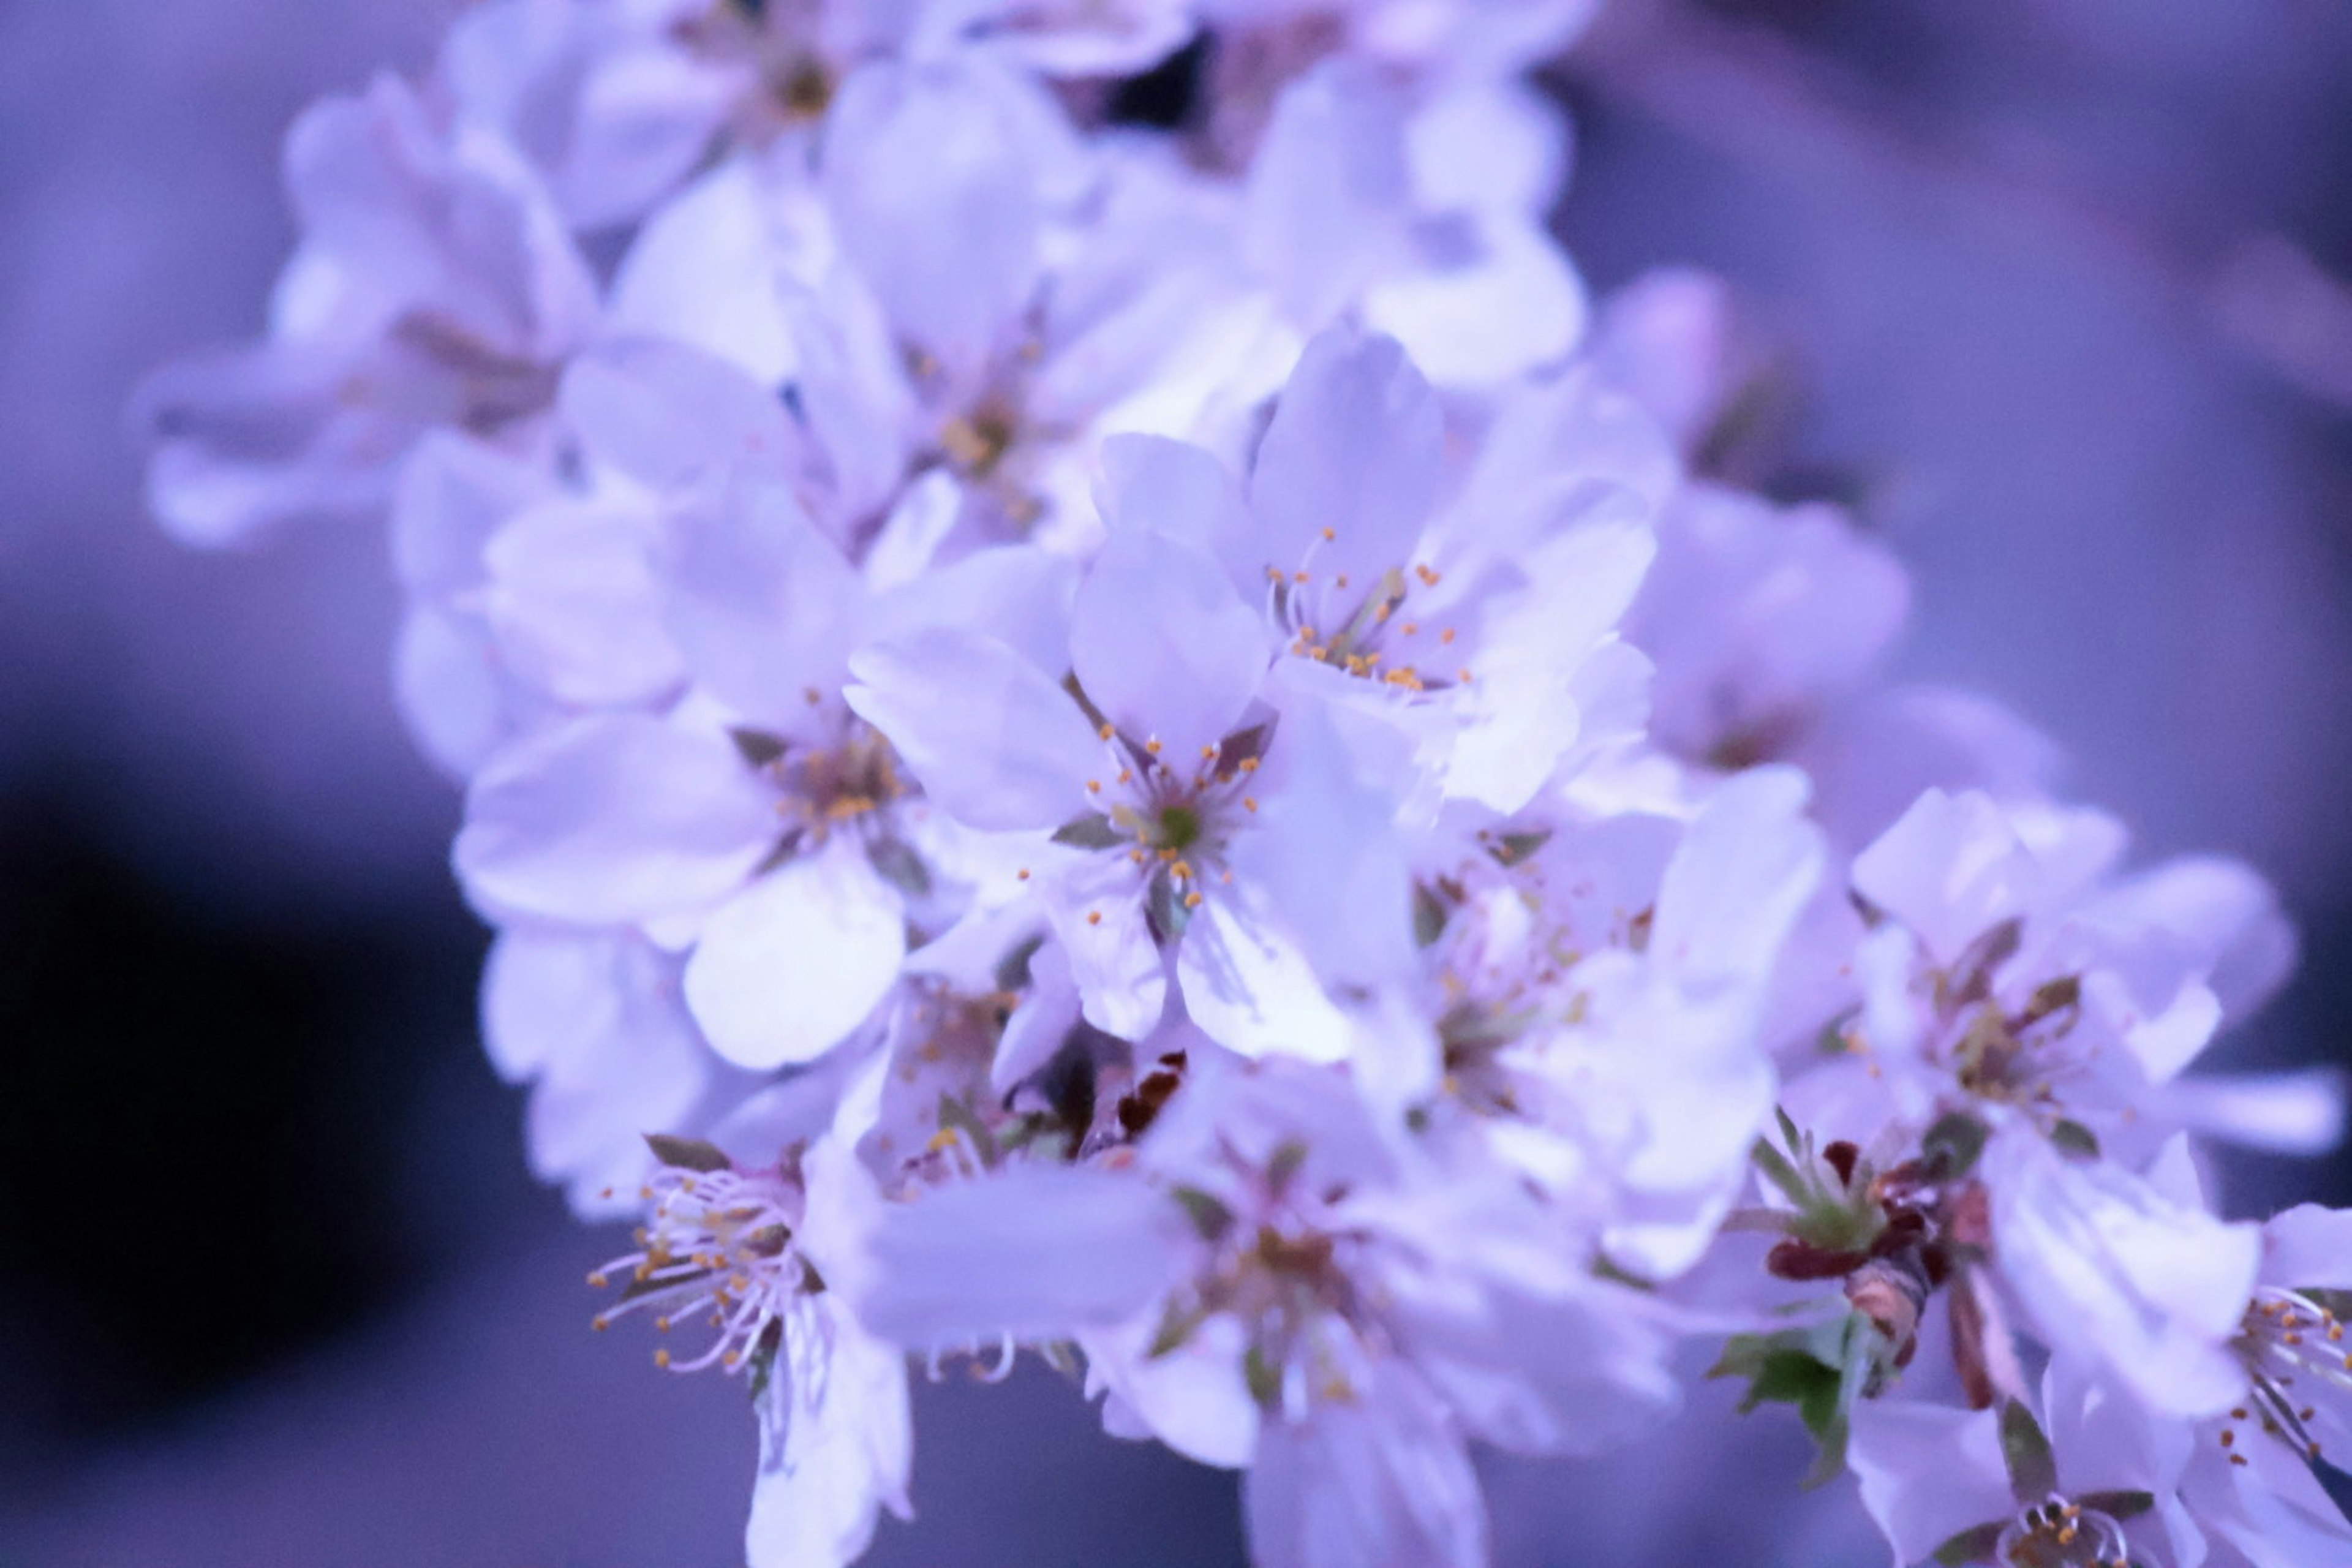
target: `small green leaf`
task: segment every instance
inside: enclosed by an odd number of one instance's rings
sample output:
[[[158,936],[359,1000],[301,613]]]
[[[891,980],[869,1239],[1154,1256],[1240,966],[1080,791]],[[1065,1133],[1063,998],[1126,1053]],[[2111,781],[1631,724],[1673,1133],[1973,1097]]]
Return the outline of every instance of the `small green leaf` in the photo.
[[[1811,1208],[1818,1197],[1811,1185],[1780,1152],[1759,1138],[1751,1149],[1751,1157],[1766,1178],[1802,1210]]]
[[[1208,1315],[1206,1309],[1197,1304],[1186,1305],[1171,1302],[1165,1310],[1146,1353],[1148,1359],[1156,1359],[1169,1354],[1187,1342]]]
[[[1171,1189],[1171,1194],[1185,1211],[1194,1228],[1203,1240],[1214,1243],[1231,1227],[1234,1217],[1229,1207],[1213,1194],[1195,1187],[1181,1185]]]
[[[1507,832],[1497,837],[1489,848],[1490,856],[1499,864],[1506,867],[1517,866],[1542,849],[1553,836],[1549,829]]]
[[[764,1339],[751,1352],[748,1360],[751,1398],[756,1403],[763,1397],[771,1383],[782,1342]]]
[[[1182,886],[1170,871],[1163,868],[1155,872],[1147,889],[1147,912],[1153,927],[1163,941],[1172,942],[1181,937],[1188,926],[1192,914],[1192,908]]]
[[[1416,944],[1424,949],[1434,944],[1443,934],[1449,918],[1447,908],[1439,896],[1426,886],[1416,884],[1412,895],[1412,919]]]
[[[1991,1562],[2006,1521],[1997,1521],[1964,1531],[1950,1538],[1932,1554],[1932,1560],[1942,1568],[1965,1568],[1969,1565]]]
[[[747,764],[756,768],[764,767],[781,759],[788,748],[782,739],[762,731],[740,727],[729,730],[729,734],[739,753]]]
[[[996,988],[1001,992],[1013,993],[1024,990],[1030,983],[1032,960],[1044,944],[1043,933],[1029,937],[1008,951],[997,963],[992,976]]]
[[[2000,1444],[2014,1495],[2022,1505],[2035,1504],[2048,1498],[2056,1490],[2057,1481],[2053,1455],[2047,1438],[2030,1410],[2021,1402],[2011,1400],[2003,1405],[2000,1425]]]
[[[915,851],[902,841],[893,837],[880,837],[869,842],[866,851],[869,863],[883,879],[908,898],[920,899],[930,893],[932,883],[928,866]]]
[[[667,1166],[707,1173],[730,1169],[732,1163],[729,1156],[715,1145],[702,1140],[656,1133],[645,1135],[645,1142],[656,1159]]]
[[[2084,1510],[2103,1512],[2120,1522],[2149,1512],[2155,1506],[2156,1499],[2150,1492],[2137,1490],[2109,1490],[2078,1494],[2074,1500]]]
[[[1940,1179],[1950,1180],[1966,1174],[1976,1164],[1990,1134],[1984,1124],[1969,1115],[1957,1111],[1945,1114],[1928,1129],[1922,1141],[1923,1156]]]
[[[1259,1345],[1252,1344],[1246,1352],[1243,1362],[1246,1385],[1253,1398],[1262,1408],[1273,1409],[1280,1405],[1282,1387],[1281,1369],[1266,1358]]]
[[[2081,1123],[2069,1120],[2061,1120],[2051,1129],[2050,1137],[2052,1143],[2062,1152],[2078,1159],[2095,1160],[2100,1157],[2100,1144],[2095,1133]]]
[[[1052,841],[1077,847],[1097,850],[1114,847],[1126,840],[1103,813],[1087,813],[1064,824],[1052,834]]]

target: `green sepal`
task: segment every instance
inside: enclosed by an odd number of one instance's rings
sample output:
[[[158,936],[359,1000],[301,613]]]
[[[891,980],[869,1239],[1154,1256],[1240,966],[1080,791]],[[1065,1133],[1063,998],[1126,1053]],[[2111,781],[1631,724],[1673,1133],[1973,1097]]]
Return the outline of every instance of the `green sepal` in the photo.
[[[1820,1447],[1803,1484],[1808,1489],[1825,1484],[1843,1472],[1852,1407],[1884,1368],[1886,1352],[1883,1337],[1864,1313],[1851,1311],[1808,1326],[1765,1334],[1733,1335],[1708,1377],[1746,1377],[1749,1386],[1738,1408],[1745,1415],[1765,1403],[1790,1403]]]
[[[1060,826],[1051,835],[1053,842],[1081,848],[1097,850],[1111,848],[1126,841],[1126,837],[1118,830],[1104,813],[1094,812],[1082,815]]]
[[[1251,1396],[1263,1408],[1271,1410],[1279,1406],[1282,1391],[1282,1375],[1280,1367],[1267,1359],[1259,1346],[1253,1344],[1246,1351],[1244,1359],[1245,1382]]]
[[[1234,1223],[1234,1216],[1231,1209],[1214,1195],[1196,1187],[1179,1185],[1171,1189],[1171,1195],[1184,1210],[1194,1229],[1204,1241],[1213,1243],[1222,1237]]]
[[[1164,867],[1154,871],[1147,890],[1147,912],[1154,930],[1163,941],[1173,942],[1181,937],[1189,924],[1192,910],[1178,879]]]
[[[2013,1493],[2022,1507],[2035,1505],[2051,1497],[2057,1490],[2057,1473],[2050,1443],[2030,1410],[2021,1401],[2012,1400],[2004,1404],[2000,1419],[2000,1447]]]
[[[1553,836],[1549,829],[1506,832],[1493,840],[1488,852],[1497,863],[1507,868],[1519,864],[1541,850]]]
[[[1425,886],[1416,884],[1412,890],[1412,910],[1414,937],[1418,947],[1426,948],[1434,944],[1443,934],[1450,915],[1445,904],[1437,894]]]
[[[891,836],[872,839],[866,849],[868,862],[882,879],[911,900],[928,897],[933,887],[929,869],[919,855],[901,840]]]
[[[1949,1180],[1963,1176],[1974,1167],[1989,1138],[1989,1130],[1982,1121],[1963,1112],[1954,1111],[1946,1113],[1928,1128],[1922,1140],[1922,1157],[1940,1179]]]
[[[2100,1158],[2101,1150],[2099,1141],[2092,1131],[2081,1123],[2071,1120],[2061,1120],[2050,1130],[2050,1142],[2060,1151],[2078,1160],[2095,1161]]]
[[[731,1168],[732,1162],[724,1152],[707,1141],[659,1133],[644,1134],[646,1142],[656,1160],[666,1166],[709,1173]]]

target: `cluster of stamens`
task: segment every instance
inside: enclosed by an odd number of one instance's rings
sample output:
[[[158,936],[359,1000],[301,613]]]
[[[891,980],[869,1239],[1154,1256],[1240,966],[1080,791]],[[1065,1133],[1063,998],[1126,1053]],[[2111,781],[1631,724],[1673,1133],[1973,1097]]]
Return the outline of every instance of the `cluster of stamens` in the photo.
[[[2008,1568],[2129,1568],[2128,1548],[2120,1523],[2105,1513],[2054,1497],[2022,1512],[2003,1530],[1995,1545],[1995,1560]]]
[[[1339,1195],[1304,1192],[1298,1180],[1299,1145],[1286,1145],[1263,1168],[1250,1168],[1229,1153],[1244,1175],[1249,1215],[1235,1215],[1215,1199],[1187,1190],[1192,1218],[1213,1253],[1191,1289],[1171,1306],[1158,1341],[1158,1352],[1172,1351],[1203,1319],[1225,1314],[1244,1326],[1244,1373],[1260,1407],[1297,1418],[1315,1401],[1348,1401],[1359,1396],[1360,1363],[1378,1348],[1382,1333],[1350,1273],[1350,1261],[1367,1240],[1328,1212]]]
[[[1034,331],[1024,327],[1011,346],[992,356],[976,390],[958,388],[936,359],[918,348],[907,353],[908,374],[929,406],[944,409],[934,432],[938,456],[965,484],[989,494],[1015,528],[1025,530],[1037,521],[1045,506],[1030,483],[1036,447],[1070,433],[1057,425],[1038,419],[1031,413],[1028,384],[1045,350]]]
[[[1090,778],[1085,787],[1095,796],[1115,787],[1127,796],[1108,805],[1103,817],[1115,839],[1126,841],[1129,860],[1160,879],[1186,910],[1201,905],[1203,867],[1215,870],[1228,883],[1233,874],[1220,864],[1234,822],[1232,808],[1237,805],[1245,816],[1258,811],[1258,800],[1247,791],[1250,778],[1259,770],[1266,731],[1261,727],[1229,735],[1222,744],[1203,745],[1189,769],[1156,738],[1138,742],[1105,721],[1097,731],[1117,768],[1108,780]]]
[[[1983,933],[1949,968],[1932,973],[1934,1008],[1947,1037],[1943,1051],[1959,1088],[1976,1099],[2015,1107],[2051,1123],[2063,1115],[2062,1083],[2086,1071],[2098,1046],[2072,1043],[2082,1016],[2080,976],[2068,973],[2042,982],[2012,1012],[1993,995],[1997,973],[2018,951],[2022,925],[2012,919]]]
[[[706,1172],[665,1165],[640,1191],[654,1207],[647,1223],[635,1232],[637,1249],[608,1263],[588,1277],[592,1287],[621,1286],[622,1300],[593,1321],[600,1331],[628,1312],[651,1312],[657,1332],[703,1318],[714,1335],[708,1346],[691,1359],[677,1360],[667,1348],[656,1351],[656,1364],[685,1373],[717,1365],[735,1371],[763,1345],[799,1297],[822,1289],[822,1282],[791,1243],[803,1206],[799,1184],[780,1169],[747,1173],[730,1166]]]
[[[2352,1344],[2347,1344],[2346,1327],[2334,1312],[2293,1291],[2263,1287],[2248,1306],[2235,1345],[2249,1372],[2250,1388],[2247,1403],[2231,1409],[2218,1436],[2234,1466],[2246,1466],[2244,1430],[2257,1421],[2263,1433],[2291,1444],[2304,1457],[2316,1461],[2323,1450],[2311,1429],[2320,1409],[2310,1401],[2315,1393],[2332,1399],[2352,1396]]]
[[[1450,677],[1430,673],[1412,662],[1391,662],[1391,640],[1422,639],[1415,646],[1450,647],[1457,635],[1452,626],[1425,628],[1421,621],[1401,616],[1415,583],[1428,590],[1442,582],[1441,574],[1426,564],[1385,569],[1375,582],[1359,594],[1345,572],[1320,577],[1311,564],[1320,544],[1336,541],[1336,530],[1325,528],[1295,571],[1267,565],[1269,613],[1275,623],[1291,632],[1288,652],[1404,691],[1418,693],[1472,682],[1472,670],[1461,666]]]
[[[895,752],[879,733],[861,722],[851,721],[836,742],[828,746],[793,745],[762,733],[738,731],[738,747],[777,791],[775,809],[786,824],[786,847],[823,842],[831,833],[868,820],[909,793],[911,787],[900,773]]]
[[[798,0],[717,0],[707,10],[680,18],[672,25],[672,36],[684,47],[713,62],[751,67],[761,89],[738,111],[743,139],[756,142],[782,127],[807,124],[821,119],[829,108],[840,82],[841,69],[820,49],[817,7]]]

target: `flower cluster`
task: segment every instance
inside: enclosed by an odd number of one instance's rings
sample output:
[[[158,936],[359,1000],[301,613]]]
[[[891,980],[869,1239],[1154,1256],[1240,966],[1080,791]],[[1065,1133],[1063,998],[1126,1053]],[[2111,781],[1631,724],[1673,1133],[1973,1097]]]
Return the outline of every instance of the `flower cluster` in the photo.
[[[1885,677],[1908,588],[1888,550],[1831,505],[1775,506],[1711,467],[1743,396],[1720,290],[1686,273],[1647,278],[1595,310],[1543,225],[1565,169],[1565,128],[1527,74],[1578,32],[1586,0],[490,0],[463,15],[433,72],[311,109],[287,151],[301,237],[261,343],[164,371],[144,393],[157,512],[191,542],[230,542],[301,513],[387,517],[407,605],[395,679],[420,742],[467,789],[456,871],[496,928],[484,1030],[499,1070],[530,1086],[530,1155],[588,1216],[639,1215],[635,1248],[592,1280],[683,1347],[662,1364],[743,1374],[761,1416],[747,1552],[754,1568],[836,1568],[909,1502],[909,1362],[1000,1375],[1030,1352],[1081,1378],[1108,1430],[1242,1471],[1250,1549],[1264,1568],[1470,1568],[1487,1554],[1471,1448],[1590,1453],[1667,1415],[1696,1347],[1758,1402],[1790,1402],[1908,1563],[2352,1564],[2352,1534],[2311,1471],[2352,1442],[2352,1216],[2305,1206],[2260,1226],[2221,1219],[2202,1191],[2198,1139],[2315,1151],[2336,1134],[2328,1086],[2196,1075],[2206,1044],[2279,980],[2293,943],[2263,883],[2216,858],[2126,870],[2118,825],[2052,794],[2047,745],[1991,703]]]

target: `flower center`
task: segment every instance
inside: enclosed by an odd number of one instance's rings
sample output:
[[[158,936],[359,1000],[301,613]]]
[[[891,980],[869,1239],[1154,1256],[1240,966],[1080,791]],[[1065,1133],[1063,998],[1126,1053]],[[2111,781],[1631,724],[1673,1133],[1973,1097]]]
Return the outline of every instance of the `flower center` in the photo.
[[[1330,1211],[1330,1198],[1304,1191],[1298,1174],[1305,1147],[1291,1142],[1277,1149],[1262,1168],[1244,1165],[1228,1151],[1241,1180],[1243,1215],[1204,1190],[1180,1187],[1176,1194],[1211,1252],[1191,1286],[1171,1299],[1154,1344],[1153,1354],[1164,1354],[1184,1342],[1204,1320],[1223,1314],[1241,1324],[1245,1337],[1244,1372],[1252,1396],[1264,1410],[1297,1415],[1310,1401],[1354,1398],[1360,1370],[1381,1335],[1352,1271],[1367,1238]]]
[[[656,1351],[656,1364],[684,1373],[719,1364],[731,1372],[776,1343],[773,1329],[803,1296],[823,1289],[822,1280],[791,1244],[804,1203],[798,1184],[781,1168],[749,1173],[729,1165],[705,1170],[666,1164],[641,1191],[654,1210],[635,1236],[639,1249],[615,1258],[588,1278],[595,1288],[622,1283],[622,1300],[593,1321],[600,1331],[623,1314],[650,1310],[658,1332],[707,1311],[713,1338],[702,1352],[680,1363],[666,1349]]]
[[[2107,1514],[2055,1497],[2023,1512],[2000,1531],[1994,1551],[1995,1562],[2011,1568],[2129,1568],[2128,1551],[2120,1524]]]
[[[1319,573],[1314,563],[1322,544],[1337,542],[1335,531],[1326,528],[1293,571],[1268,564],[1268,616],[1291,637],[1288,653],[1406,691],[1418,692],[1469,683],[1473,672],[1458,664],[1450,673],[1424,667],[1415,660],[1443,661],[1457,636],[1453,626],[1428,626],[1405,612],[1414,585],[1434,589],[1443,576],[1426,564],[1386,567],[1370,584],[1359,584],[1346,572]]]
[[[2257,1423],[2263,1433],[2288,1442],[2310,1460],[2321,1458],[2321,1447],[2310,1426],[2320,1412],[2314,1398],[2352,1398],[2352,1353],[2348,1353],[2345,1326],[2333,1311],[2294,1291],[2263,1287],[2250,1302],[2234,1345],[2249,1372],[2250,1386],[2247,1403],[2231,1409],[2218,1438],[2235,1466],[2248,1464],[2242,1451],[2250,1426]]]
[[[733,735],[740,753],[777,790],[776,812],[787,822],[785,850],[795,848],[804,840],[821,844],[833,831],[869,822],[911,791],[889,743],[871,727],[854,721],[845,726],[839,741],[825,746],[798,745],[764,731],[739,730]]]

